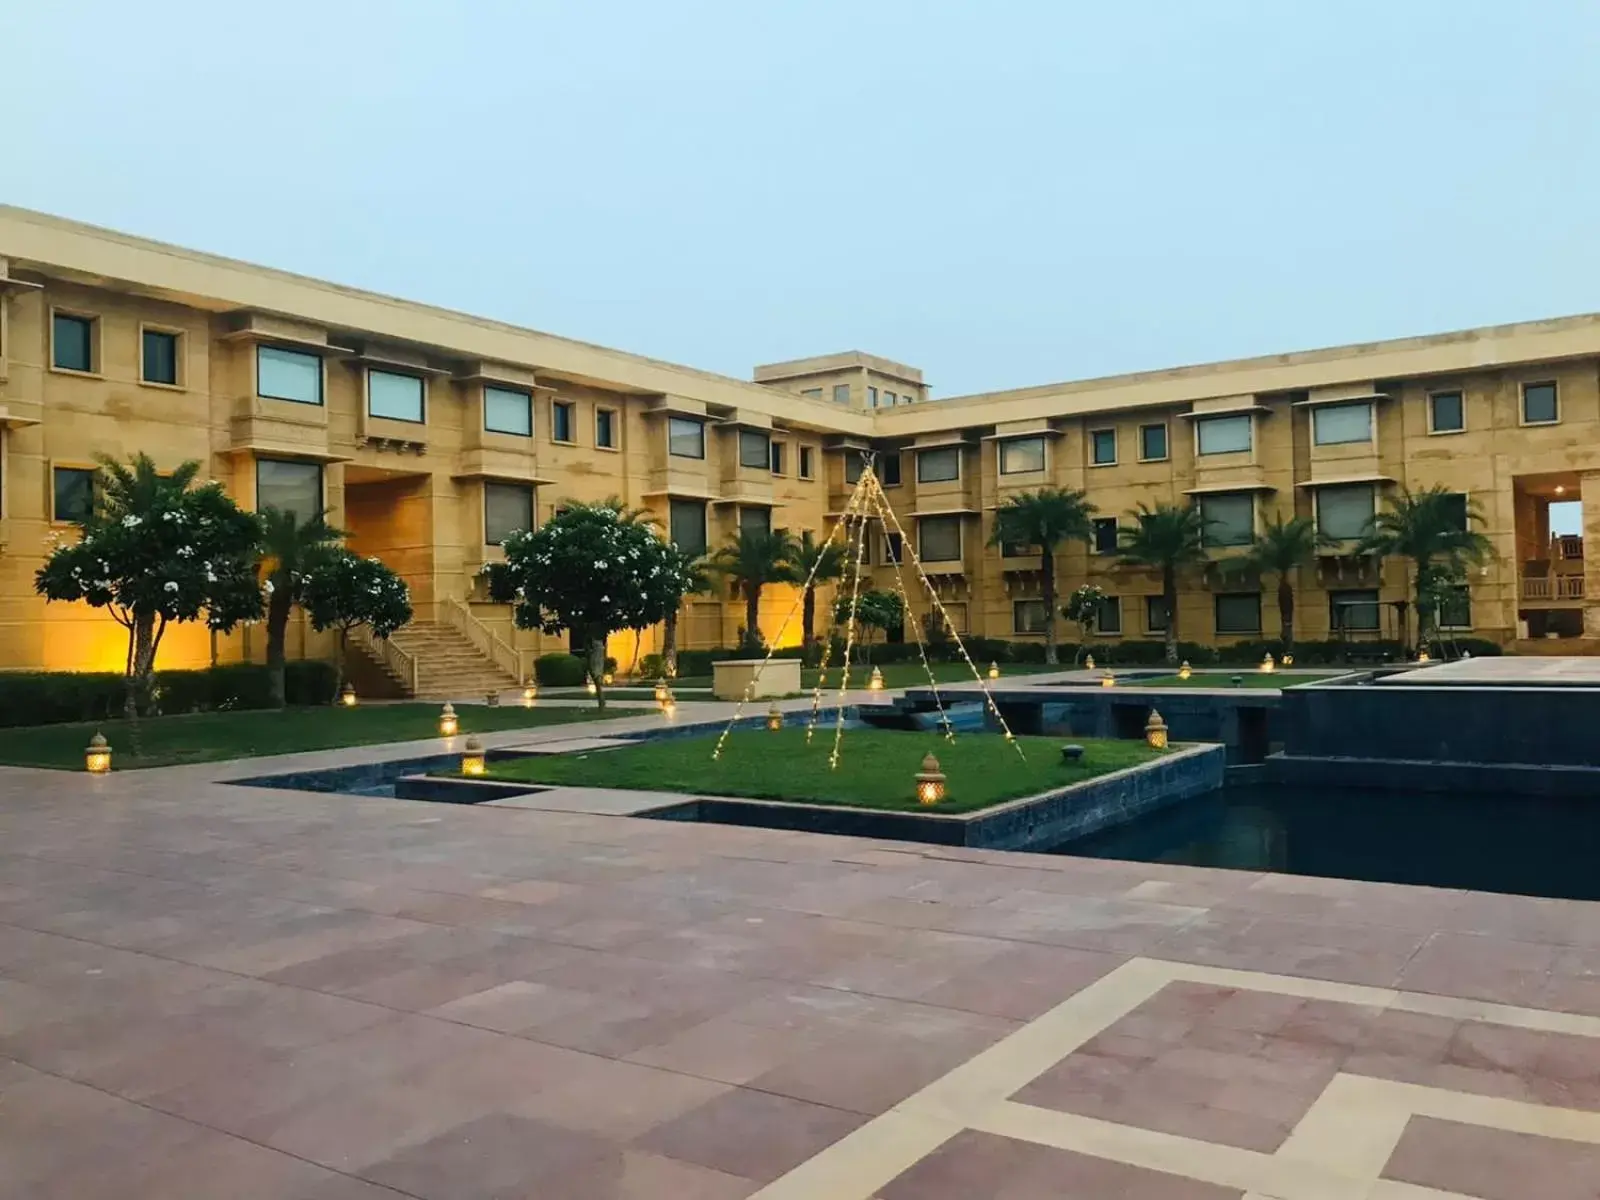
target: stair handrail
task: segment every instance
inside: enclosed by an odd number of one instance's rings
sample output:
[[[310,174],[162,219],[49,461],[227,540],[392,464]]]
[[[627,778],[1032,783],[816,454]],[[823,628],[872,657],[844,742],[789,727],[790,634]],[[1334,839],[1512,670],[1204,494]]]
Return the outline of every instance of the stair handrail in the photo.
[[[446,597],[444,605],[447,623],[467,637],[477,651],[492,662],[500,670],[514,679],[519,687],[525,682],[521,654],[493,630],[473,614],[466,603],[454,597]]]
[[[380,658],[391,675],[398,680],[409,696],[416,696],[420,689],[419,659],[403,650],[392,638],[374,638],[367,626],[357,626],[353,631],[356,641]]]

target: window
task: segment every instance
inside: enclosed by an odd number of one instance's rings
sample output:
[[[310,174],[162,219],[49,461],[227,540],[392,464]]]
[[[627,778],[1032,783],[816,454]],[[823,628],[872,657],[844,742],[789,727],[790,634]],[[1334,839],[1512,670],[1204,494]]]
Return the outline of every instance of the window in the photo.
[[[896,393],[886,390],[883,394],[883,405],[886,407],[892,407],[896,405],[897,401]]]
[[[173,386],[177,386],[179,381],[179,335],[172,332],[147,328],[141,331],[141,378],[143,382]]]
[[[960,447],[952,446],[917,452],[917,483],[929,483],[959,480],[960,472]]]
[[[1337,404],[1315,407],[1311,410],[1312,440],[1315,445],[1328,445],[1370,442],[1372,438],[1372,404],[1363,403]]]
[[[820,387],[809,388],[801,389],[800,394],[805,397],[816,400],[821,400],[824,390]]]
[[[258,458],[256,462],[256,506],[258,511],[270,508],[294,514],[301,523],[323,513],[323,474],[321,465],[311,462]]]
[[[1140,444],[1140,461],[1161,461],[1169,458],[1167,434],[1167,426],[1163,424],[1142,425],[1139,430]]]
[[[781,476],[785,471],[785,444],[774,440],[770,445],[770,472]]]
[[[999,441],[999,471],[1004,474],[1039,472],[1045,470],[1045,439],[1041,437],[1032,437]]]
[[[93,513],[95,492],[95,470],[86,468],[55,467],[53,473],[53,519],[57,522],[82,522],[88,520]]]
[[[1033,544],[1014,542],[1001,542],[1001,553],[1003,558],[1016,558],[1037,556],[1040,552],[1039,546]]]
[[[771,533],[771,510],[764,507],[740,506],[738,519],[740,534],[757,534],[766,535]]]
[[[1464,395],[1459,391],[1431,393],[1428,398],[1429,410],[1429,428],[1431,433],[1443,433],[1463,431],[1465,427],[1464,414]]]
[[[318,355],[260,344],[257,348],[257,394],[262,397],[316,405],[323,404],[323,361]]]
[[[1378,632],[1381,627],[1379,593],[1376,589],[1334,591],[1329,593],[1330,615],[1330,629],[1336,633],[1341,630],[1353,632]]]
[[[1235,415],[1200,419],[1196,421],[1197,451],[1200,455],[1246,452],[1252,447],[1252,420],[1249,414]]]
[[[527,437],[533,434],[533,407],[531,394],[523,391],[495,386],[485,386],[483,392],[484,414],[484,430]]]
[[[52,365],[59,369],[92,373],[95,369],[95,319],[58,312],[53,314],[52,329]]]
[[[1370,484],[1351,484],[1318,489],[1316,499],[1318,530],[1327,537],[1339,541],[1358,540],[1369,531],[1375,509],[1375,487]]]
[[[668,417],[668,449],[671,456],[701,459],[705,459],[705,447],[704,426],[702,422],[680,417]]]
[[[1441,500],[1441,508],[1450,523],[1451,528],[1458,531],[1466,531],[1469,526],[1468,496],[1464,493],[1447,493]]]
[[[798,477],[807,480],[812,479],[814,474],[813,465],[813,449],[809,446],[799,446],[798,451]]]
[[[484,539],[486,545],[501,545],[512,532],[532,530],[534,520],[534,490],[531,485],[484,482]]]
[[[1120,635],[1122,630],[1121,598],[1112,596],[1103,599],[1097,609],[1094,618],[1094,631],[1102,635]]]
[[[1117,463],[1117,444],[1116,431],[1112,429],[1090,431],[1091,451],[1091,464],[1096,465],[1107,465]]]
[[[1552,423],[1557,421],[1559,414],[1557,385],[1553,382],[1523,384],[1522,396],[1523,422],[1527,424]]]
[[[850,386],[847,384],[838,384],[833,386],[832,395],[834,403],[848,405],[850,402]]]
[[[739,462],[741,467],[767,470],[771,470],[770,441],[769,435],[761,431],[741,430],[738,435],[739,449]]]
[[[1198,497],[1197,502],[1204,525],[1201,537],[1204,546],[1219,547],[1248,545],[1254,538],[1254,495],[1247,492],[1210,494]]]
[[[576,444],[576,404],[569,401],[553,401],[551,407],[552,426],[551,431],[551,440],[557,443]]]
[[[1013,631],[1018,634],[1042,634],[1046,631],[1050,618],[1050,611],[1043,601],[1038,599],[1013,600]]]
[[[1148,633],[1166,633],[1168,623],[1165,599],[1161,596],[1146,596],[1145,601],[1145,628]]]
[[[1259,593],[1242,594],[1220,594],[1215,597],[1215,630],[1217,634],[1250,634],[1259,633],[1261,629],[1261,598]]]
[[[618,415],[615,409],[597,408],[595,412],[595,445],[600,448],[617,449],[617,427]]]
[[[1438,626],[1444,629],[1472,629],[1470,590],[1467,585],[1456,585],[1441,592],[1438,613]]]
[[[919,522],[919,557],[926,562],[946,562],[959,561],[962,556],[962,523],[959,515],[924,517]]]
[[[1099,517],[1092,520],[1093,536],[1093,549],[1096,554],[1114,554],[1118,552],[1119,534],[1118,519],[1114,517]]]
[[[669,524],[671,541],[684,553],[694,556],[704,555],[707,549],[706,506],[703,501],[670,499]]]
[[[846,450],[844,460],[844,475],[846,483],[852,485],[858,483],[864,473],[864,460],[858,452]]]
[[[874,386],[867,387],[868,407],[873,408],[878,407],[878,389]]]
[[[880,482],[886,487],[900,486],[902,482],[902,460],[899,452],[892,452],[881,455],[878,460],[878,471]]]
[[[884,535],[883,560],[885,564],[898,564],[902,561],[903,545],[902,535],[898,532],[886,532]]]
[[[421,377],[368,368],[368,414],[372,417],[422,424],[424,418],[424,382]]]

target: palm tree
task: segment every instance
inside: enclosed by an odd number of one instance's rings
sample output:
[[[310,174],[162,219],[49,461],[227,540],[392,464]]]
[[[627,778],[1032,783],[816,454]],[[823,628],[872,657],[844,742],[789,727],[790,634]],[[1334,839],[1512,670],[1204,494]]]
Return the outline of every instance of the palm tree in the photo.
[[[1335,543],[1318,529],[1313,520],[1302,516],[1292,516],[1286,521],[1281,513],[1275,513],[1256,536],[1245,554],[1236,561],[1239,566],[1264,574],[1275,574],[1278,580],[1277,593],[1283,653],[1293,651],[1295,598],[1292,576],[1295,571],[1312,563],[1319,547]]]
[[[1177,577],[1179,569],[1206,561],[1207,557],[1203,544],[1203,532],[1206,522],[1198,507],[1191,504],[1180,506],[1162,502],[1152,507],[1142,503],[1130,513],[1136,525],[1121,529],[1119,566],[1158,570],[1161,575],[1163,603],[1166,615],[1165,656],[1169,664],[1178,662]]]
[[[677,556],[687,582],[680,604],[667,615],[663,623],[662,659],[664,673],[669,678],[677,677],[677,644],[678,624],[682,600],[691,595],[702,594],[710,590],[711,584],[707,569],[707,562],[704,557],[682,551],[674,545],[670,548],[672,553]]]
[[[1011,544],[1038,546],[1042,579],[1042,598],[1045,610],[1045,662],[1057,664],[1055,551],[1061,542],[1069,540],[1089,541],[1092,536],[1091,516],[1097,509],[1087,502],[1083,491],[1045,487],[1036,492],[1024,492],[1008,498],[998,506],[989,545]]]
[[[815,644],[815,614],[817,585],[841,578],[845,561],[844,548],[831,539],[818,543],[812,530],[806,529],[794,543],[792,564],[796,577],[805,588],[802,600],[802,623],[803,645],[808,655]]]
[[[280,708],[286,704],[285,673],[285,641],[289,615],[299,596],[301,581],[311,566],[323,556],[339,546],[343,532],[328,525],[319,514],[302,521],[297,513],[268,507],[261,512],[263,532],[262,551],[266,573],[263,586],[267,593],[267,660],[270,694],[273,705]]]
[[[1466,567],[1483,563],[1495,554],[1489,537],[1471,527],[1485,519],[1477,505],[1439,485],[1415,491],[1405,488],[1389,501],[1390,507],[1374,516],[1371,529],[1358,546],[1359,552],[1408,560],[1413,575],[1419,646],[1427,644],[1430,619],[1436,618],[1438,591],[1450,582],[1464,578]]]
[[[744,530],[711,556],[708,567],[726,578],[735,592],[743,596],[745,604],[745,621],[741,652],[751,655],[759,654],[763,648],[758,622],[759,602],[762,589],[766,584],[795,582],[796,576],[794,564],[797,552],[795,540],[788,529]]]

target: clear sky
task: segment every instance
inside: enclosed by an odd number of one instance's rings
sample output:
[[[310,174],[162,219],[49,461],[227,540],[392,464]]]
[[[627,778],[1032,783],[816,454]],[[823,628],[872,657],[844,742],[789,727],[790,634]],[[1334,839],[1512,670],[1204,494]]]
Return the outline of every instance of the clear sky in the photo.
[[[920,366],[939,396],[1600,309],[1600,5],[1590,0],[1124,0],[593,0],[441,3],[280,0],[247,8],[189,1],[0,2],[7,122],[0,148],[0,199],[141,234],[741,376],[755,363],[856,347]]]

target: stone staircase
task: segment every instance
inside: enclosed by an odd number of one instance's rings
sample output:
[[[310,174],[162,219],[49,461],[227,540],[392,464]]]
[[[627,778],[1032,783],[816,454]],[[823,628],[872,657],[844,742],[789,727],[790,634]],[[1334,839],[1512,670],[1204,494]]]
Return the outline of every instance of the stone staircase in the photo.
[[[450,625],[437,622],[414,621],[392,635],[394,644],[417,660],[419,677],[417,697],[439,699],[478,699],[491,690],[502,691],[516,687],[518,681],[498,669],[493,662],[479,652],[465,635]]]

